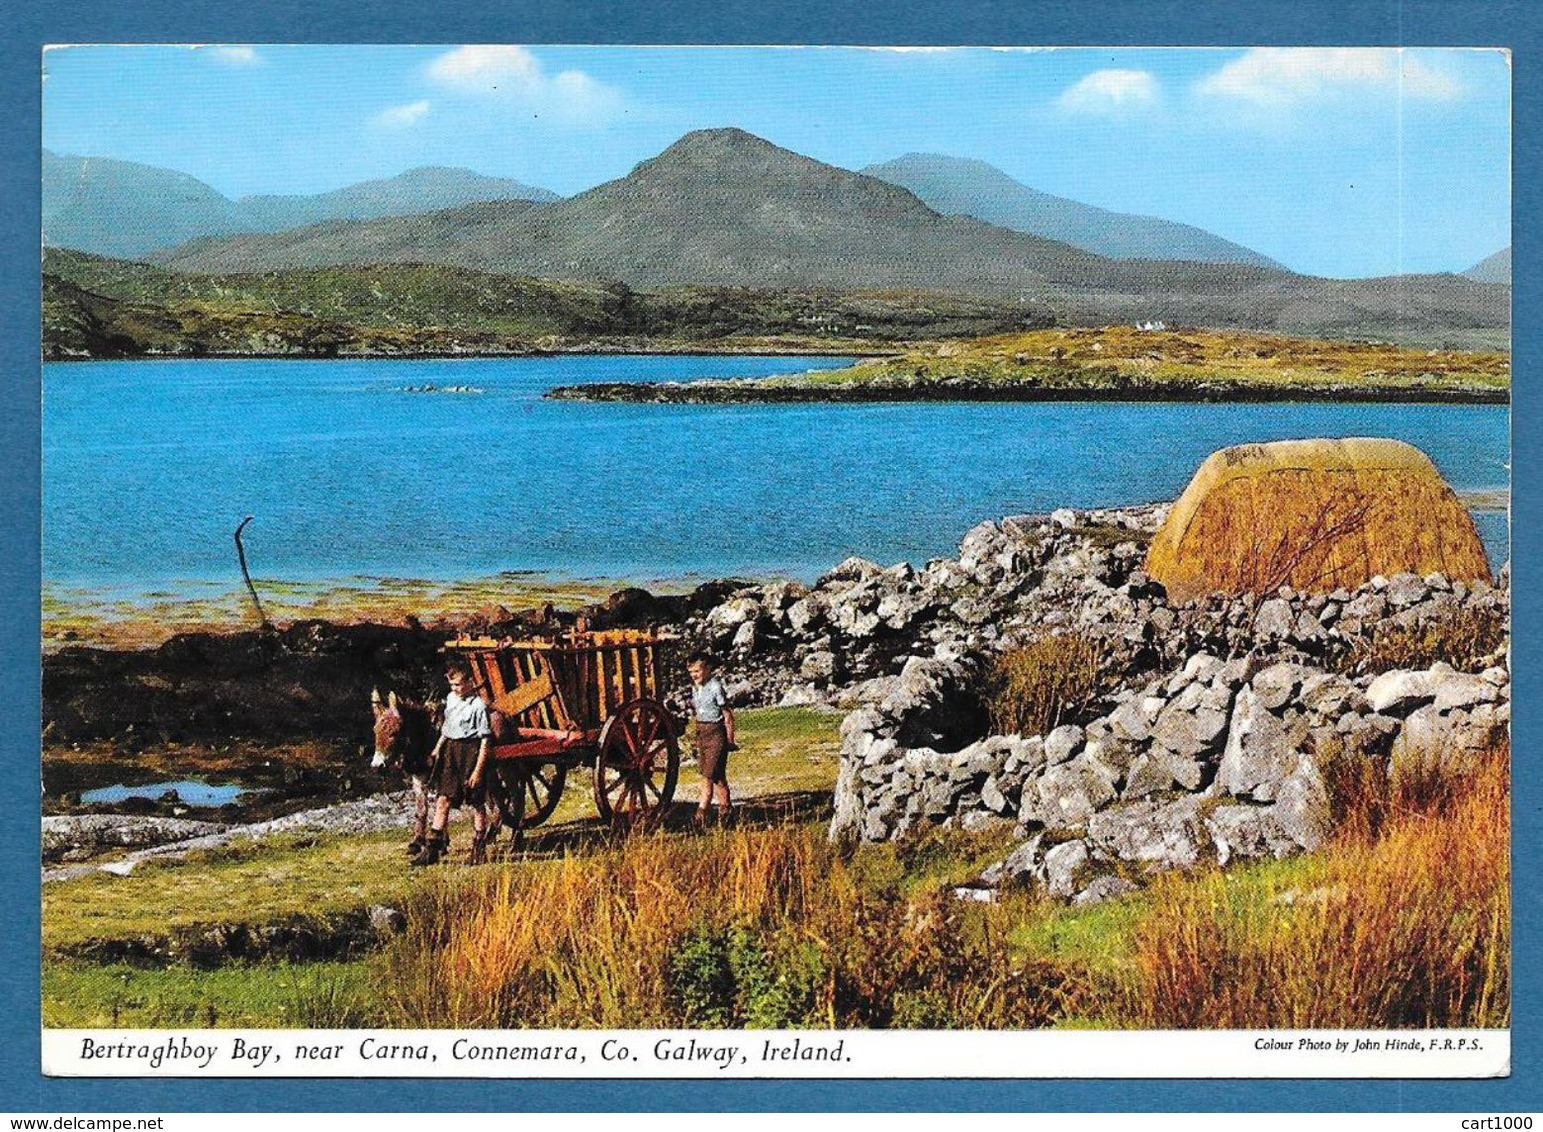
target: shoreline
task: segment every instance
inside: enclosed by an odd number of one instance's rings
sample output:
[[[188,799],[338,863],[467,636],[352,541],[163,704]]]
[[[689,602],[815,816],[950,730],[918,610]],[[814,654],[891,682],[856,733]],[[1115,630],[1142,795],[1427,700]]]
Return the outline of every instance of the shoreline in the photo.
[[[1127,388],[1047,388],[1042,386],[955,382],[889,386],[868,384],[835,385],[704,382],[685,383],[603,383],[554,386],[543,395],[544,399],[591,403],[668,404],[1053,403],[1174,403],[1229,404],[1240,403],[1455,404],[1510,405],[1510,390],[1468,389],[1386,389],[1371,387],[1333,387],[1317,390],[1291,386],[1266,387],[1210,386]]]
[[[298,579],[255,578],[265,608],[277,624],[323,619],[339,624],[403,624],[410,618],[426,623],[455,620],[503,609],[513,612],[537,610],[549,603],[566,610],[603,603],[616,592],[636,588],[658,596],[683,595],[704,584],[732,580],[755,584],[780,581],[812,581],[820,570],[720,570],[648,576],[583,577],[527,571],[471,578],[424,578],[360,574]],[[45,655],[71,646],[116,649],[152,647],[181,632],[236,633],[256,627],[248,594],[239,581],[207,579],[94,585],[44,580],[42,591],[42,642]],[[1455,489],[1464,507],[1477,514],[1508,514],[1512,489],[1500,486]]]
[[[43,356],[43,365],[101,362],[232,361],[282,361],[305,362],[478,360],[502,360],[574,356],[644,356],[715,357],[728,356],[779,357],[837,357],[858,360],[899,356],[907,343],[880,344],[868,339],[803,345],[747,342],[676,342],[668,340],[601,342],[587,340],[567,345],[537,346],[514,349],[423,351],[354,351],[334,353],[283,351],[265,352],[151,353],[124,355],[81,355]]]

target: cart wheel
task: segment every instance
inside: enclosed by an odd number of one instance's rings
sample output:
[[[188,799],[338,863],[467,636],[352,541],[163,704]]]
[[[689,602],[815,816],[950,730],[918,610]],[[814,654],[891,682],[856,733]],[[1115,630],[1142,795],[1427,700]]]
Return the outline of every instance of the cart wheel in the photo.
[[[518,760],[503,760],[495,764],[494,782],[498,791],[497,801],[504,823],[519,836],[519,831],[540,825],[550,817],[559,803],[564,787],[567,767],[564,763]]]
[[[528,828],[542,824],[551,817],[561,798],[565,782],[566,765],[555,762],[545,762],[532,764],[523,776],[523,797],[524,825]]]
[[[620,823],[651,823],[662,819],[674,794],[679,768],[679,747],[673,718],[659,701],[635,700],[622,705],[604,724],[600,734],[594,772],[594,791],[597,810],[602,820]]]

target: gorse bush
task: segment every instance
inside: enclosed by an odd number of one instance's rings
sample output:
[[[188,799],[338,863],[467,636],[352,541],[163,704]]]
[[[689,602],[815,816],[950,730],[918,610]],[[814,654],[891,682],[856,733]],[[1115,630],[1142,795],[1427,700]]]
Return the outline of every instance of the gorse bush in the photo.
[[[1442,616],[1421,621],[1415,624],[1383,623],[1376,628],[1370,638],[1360,641],[1348,655],[1343,666],[1346,672],[1373,675],[1399,669],[1425,669],[1441,660],[1462,671],[1472,671],[1506,645],[1510,632],[1508,615],[1503,609],[1461,608]]]
[[[1086,715],[1101,693],[1106,682],[1104,656],[1099,646],[1081,635],[1048,635],[1023,646],[1007,649],[996,657],[987,680],[987,702],[993,728],[997,733],[1045,734],[1061,723],[1075,721]]]
[[[863,892],[844,859],[812,828],[735,832],[709,838],[639,837],[605,853],[481,875],[423,894],[408,910],[409,930],[382,955],[381,983],[397,1024],[412,1026],[637,1028],[678,1026],[829,1027],[911,1024],[1025,1028],[1050,1024],[1080,988],[1076,977],[1043,963],[1014,963],[1005,944],[1003,909],[961,905],[949,896]]]
[[[746,1027],[760,1029],[776,1029],[809,1024],[819,982],[824,978],[824,966],[818,954],[808,947],[780,957],[770,953],[764,941],[754,932],[742,926],[725,929],[697,928],[687,934],[670,957],[669,978],[672,995],[684,1024],[709,1028]]]

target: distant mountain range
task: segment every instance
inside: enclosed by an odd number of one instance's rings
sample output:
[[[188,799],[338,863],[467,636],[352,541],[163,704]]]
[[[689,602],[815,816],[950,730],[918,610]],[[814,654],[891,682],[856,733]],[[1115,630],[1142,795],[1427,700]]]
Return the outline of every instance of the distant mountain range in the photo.
[[[421,167],[390,178],[364,182],[319,195],[251,196],[232,201],[196,178],[159,167],[112,159],[80,157],[43,151],[43,243],[131,259],[199,237],[248,232],[274,232],[335,219],[359,219],[423,213],[495,199],[557,200],[557,194],[512,180],[489,177],[461,168]]]
[[[1509,285],[1511,281],[1512,261],[1511,249],[1509,246],[1486,258],[1462,273],[1464,277],[1482,283],[1503,283]]]
[[[996,225],[1057,240],[1109,258],[1239,263],[1280,270],[1281,265],[1261,254],[1199,228],[1153,217],[1113,212],[1035,190],[1015,180],[987,162],[941,155],[914,153],[861,170],[866,174],[907,189],[942,215],[968,215]]]
[[[1450,274],[1342,281],[1306,277],[1257,263],[1109,258],[1060,242],[961,215],[943,215],[897,184],[811,160],[735,128],[692,132],[624,177],[551,204],[498,200],[429,215],[331,223],[293,231],[197,240],[150,258],[179,271],[223,273],[379,263],[435,263],[506,274],[578,281],[619,281],[640,289],[685,285],[850,290],[916,289],[1011,300],[1048,308],[1063,322],[1096,324],[1156,319],[1177,325],[1231,326],[1299,333],[1410,338],[1503,329],[1510,318],[1505,290]]]

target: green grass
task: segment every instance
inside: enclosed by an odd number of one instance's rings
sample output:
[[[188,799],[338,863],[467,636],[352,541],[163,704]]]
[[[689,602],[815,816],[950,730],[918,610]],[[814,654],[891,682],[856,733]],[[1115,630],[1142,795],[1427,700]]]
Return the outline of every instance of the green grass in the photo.
[[[1024,954],[1045,956],[1062,963],[1075,964],[1101,976],[1119,976],[1128,971],[1135,956],[1137,930],[1154,910],[1149,892],[1142,890],[1088,908],[1038,901],[1024,916],[1009,938],[1013,947]],[[1317,858],[1304,856],[1237,866],[1225,873],[1229,906],[1236,911],[1266,911],[1283,893],[1312,890],[1320,868]]]
[[[183,860],[145,863],[126,878],[97,873],[80,879],[46,884],[42,893],[42,936],[45,953],[76,947],[92,940],[161,939],[196,926],[227,923],[265,924],[301,915],[319,919],[380,903],[399,902],[428,881],[420,872],[408,870],[402,850],[405,834],[394,831],[370,835],[271,839],[259,845],[240,842],[228,848],[192,855]]]
[[[272,838],[261,843],[243,842],[181,860],[145,863],[127,877],[98,874],[43,887],[43,943],[48,951],[75,947],[89,940],[161,937],[195,926],[232,922],[260,924],[299,915],[323,917],[379,903],[399,903],[432,880],[422,872],[408,868],[402,850],[405,832],[389,831],[370,835]],[[807,708],[772,708],[737,712],[741,750],[734,752],[730,776],[740,799],[792,791],[831,790],[839,755],[839,714]],[[594,820],[594,806],[585,772],[572,772],[551,824]],[[700,780],[693,769],[685,769],[677,789],[677,800],[693,799]],[[458,851],[468,838],[463,821],[451,826]]]
[[[375,985],[367,962],[241,965],[202,971],[183,967],[150,969],[122,964],[51,962],[44,966],[41,988],[43,1025],[56,1028],[285,1027],[328,1028],[372,1025],[376,1020]]]

